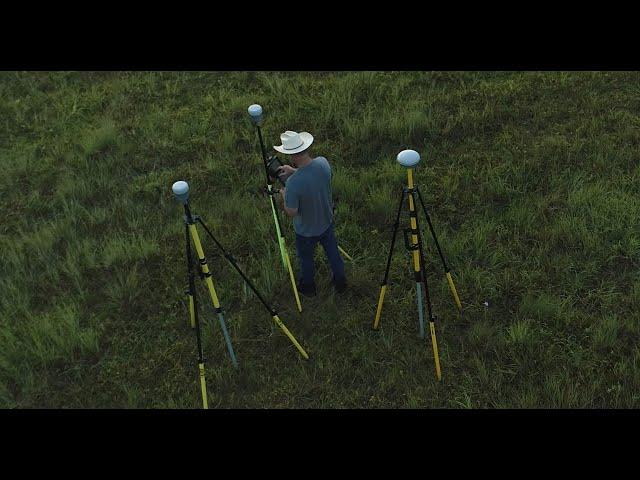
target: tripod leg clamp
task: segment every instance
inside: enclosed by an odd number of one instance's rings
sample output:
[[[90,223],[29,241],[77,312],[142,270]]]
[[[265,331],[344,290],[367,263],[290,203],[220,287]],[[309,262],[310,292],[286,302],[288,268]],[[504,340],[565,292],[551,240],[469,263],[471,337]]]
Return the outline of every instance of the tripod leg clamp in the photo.
[[[273,196],[279,194],[281,190],[277,188],[273,188],[270,190],[269,191],[268,187],[265,187],[263,191],[266,195],[271,196]]]
[[[189,221],[189,218],[185,215],[184,214],[183,219],[185,224],[188,225],[196,224],[200,217],[197,215],[191,215],[191,221]]]
[[[418,244],[414,244],[410,242],[409,238],[409,234],[415,234],[417,233],[410,228],[404,228],[403,231],[404,240],[406,249],[410,251],[418,250],[419,246]]]
[[[211,276],[210,272],[205,273],[203,272],[203,268],[206,264],[207,266],[207,261],[206,257],[202,257],[204,258],[198,260],[199,264],[199,270],[201,278]]]

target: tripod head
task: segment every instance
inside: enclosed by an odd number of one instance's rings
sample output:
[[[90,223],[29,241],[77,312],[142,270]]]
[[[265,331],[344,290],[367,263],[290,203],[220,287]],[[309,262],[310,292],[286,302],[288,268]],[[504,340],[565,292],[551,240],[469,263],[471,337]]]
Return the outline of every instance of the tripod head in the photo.
[[[419,153],[413,150],[402,150],[397,156],[397,162],[402,166],[409,169],[413,168],[418,165],[421,159]]]
[[[189,186],[187,182],[183,181],[177,181],[172,185],[172,190],[178,201],[184,205],[188,204],[189,190]]]

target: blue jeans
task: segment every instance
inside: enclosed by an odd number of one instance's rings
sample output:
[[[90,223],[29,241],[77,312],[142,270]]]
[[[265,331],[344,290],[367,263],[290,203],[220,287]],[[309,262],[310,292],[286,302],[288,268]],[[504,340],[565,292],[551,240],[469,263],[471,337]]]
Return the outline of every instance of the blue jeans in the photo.
[[[314,275],[315,277],[314,253],[316,244],[320,243],[323,247],[333,273],[334,281],[339,283],[345,281],[344,264],[338,249],[338,244],[334,232],[334,227],[332,223],[325,232],[318,236],[310,237],[306,237],[296,234],[296,248],[301,270],[300,280],[303,286],[310,287],[315,286]]]

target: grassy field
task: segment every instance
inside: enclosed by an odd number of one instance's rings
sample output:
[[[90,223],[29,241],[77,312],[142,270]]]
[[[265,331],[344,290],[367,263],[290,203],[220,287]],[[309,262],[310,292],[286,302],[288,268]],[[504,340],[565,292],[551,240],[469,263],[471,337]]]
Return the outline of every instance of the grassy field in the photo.
[[[282,319],[312,356],[303,361],[236,273],[200,230],[241,367],[236,372],[230,363],[218,324],[199,283],[210,408],[581,408],[640,407],[640,74],[620,72],[461,72],[219,73],[175,72],[0,73],[0,406],[7,408],[200,408],[195,337],[189,326],[183,293],[186,285],[181,207],[171,195],[171,183],[182,178],[191,184],[192,206],[278,309]],[[343,295],[333,293],[323,252],[317,251],[319,293],[297,313],[275,239],[256,137],[245,110],[252,103],[262,104],[268,117],[263,131],[270,146],[285,129],[310,131],[316,138],[314,152],[326,156],[333,166],[339,242],[355,259],[346,265],[351,289]],[[450,264],[465,311],[462,319],[457,313],[434,247],[427,236],[427,271],[436,315],[443,379],[436,382],[430,343],[419,338],[409,254],[397,244],[380,332],[371,330],[398,195],[406,177],[394,156],[406,147],[420,151],[423,161],[415,172]],[[284,230],[291,248],[294,234],[289,219]]]

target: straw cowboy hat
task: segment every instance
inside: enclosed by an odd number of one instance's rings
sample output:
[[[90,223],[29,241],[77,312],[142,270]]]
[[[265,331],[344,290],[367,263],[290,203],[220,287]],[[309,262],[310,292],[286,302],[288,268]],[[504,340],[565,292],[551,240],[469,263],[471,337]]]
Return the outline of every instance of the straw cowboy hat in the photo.
[[[293,131],[286,131],[280,135],[282,145],[272,147],[278,152],[289,155],[299,153],[307,149],[313,142],[313,136],[307,132],[298,133]]]

